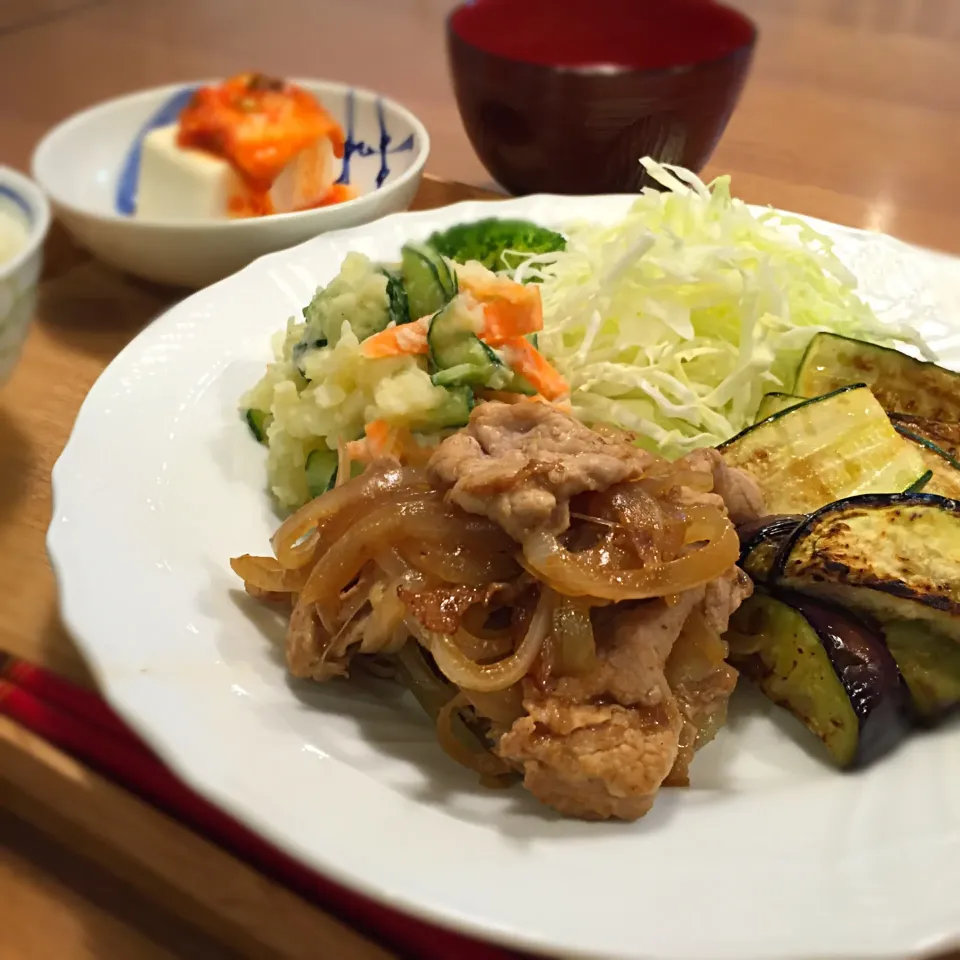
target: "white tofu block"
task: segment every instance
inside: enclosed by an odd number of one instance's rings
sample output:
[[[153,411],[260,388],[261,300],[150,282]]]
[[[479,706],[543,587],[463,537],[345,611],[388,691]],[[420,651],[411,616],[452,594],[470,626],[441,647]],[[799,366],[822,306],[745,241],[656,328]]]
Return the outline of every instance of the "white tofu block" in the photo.
[[[177,124],[152,130],[143,140],[136,212],[137,217],[160,219],[229,218],[231,209],[248,194],[248,187],[228,162],[202,150],[181,148],[177,143]],[[330,139],[321,138],[299,152],[277,177],[270,191],[270,197],[276,212],[282,213],[316,205],[325,197],[334,181],[334,154]]]
[[[283,170],[274,182],[269,194],[277,212],[287,212],[316,205],[325,197],[334,181],[334,156],[332,144],[328,138],[321,138],[301,151]]]
[[[246,194],[246,185],[227,162],[201,150],[180,148],[177,143],[178,124],[152,130],[143,140],[136,210],[136,216],[153,219],[226,218],[229,214],[231,197]]]

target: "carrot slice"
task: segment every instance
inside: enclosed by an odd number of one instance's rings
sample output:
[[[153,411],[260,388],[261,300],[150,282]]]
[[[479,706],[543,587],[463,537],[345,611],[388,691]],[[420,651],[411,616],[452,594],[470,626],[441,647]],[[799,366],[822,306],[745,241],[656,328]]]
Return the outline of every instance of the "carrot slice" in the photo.
[[[423,465],[433,452],[431,446],[420,445],[407,427],[388,424],[387,420],[379,419],[368,423],[365,428],[365,436],[358,440],[348,442],[346,446],[349,459],[365,463],[384,457],[392,457],[406,464]]]
[[[504,343],[509,338],[539,331],[543,328],[543,313],[539,287],[520,284],[507,278],[464,271],[457,274],[460,288],[473,296],[484,308],[484,329],[480,338],[494,346]]]
[[[543,317],[542,306],[538,289],[534,297],[513,299],[502,297],[498,297],[483,304],[484,314],[484,327],[481,337],[487,343],[494,346],[500,345],[515,337],[543,330]]]
[[[363,356],[370,359],[411,355],[426,354],[428,350],[427,333],[430,319],[425,317],[410,323],[386,328],[363,341],[361,345],[361,352]]]
[[[569,394],[569,388],[565,380],[549,363],[538,350],[523,337],[519,336],[506,341],[503,345],[506,362],[514,371],[522,375],[546,400],[553,401],[565,397]]]

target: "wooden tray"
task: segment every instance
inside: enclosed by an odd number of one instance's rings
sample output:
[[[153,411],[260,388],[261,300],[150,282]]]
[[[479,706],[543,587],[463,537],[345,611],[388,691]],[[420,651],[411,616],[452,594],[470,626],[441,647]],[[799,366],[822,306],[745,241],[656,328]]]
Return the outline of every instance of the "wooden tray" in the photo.
[[[118,908],[129,914],[133,900],[145,911],[174,926],[183,926],[173,948],[173,956],[330,957],[339,960],[381,960],[394,954],[296,896],[6,718],[0,717],[0,805],[16,818],[0,828],[11,836],[9,865],[0,870],[0,898],[16,916],[2,923],[3,956],[55,958],[168,956],[169,942],[160,954],[147,945],[152,936],[124,932],[120,922],[101,915]],[[12,380],[0,392],[0,583],[0,650],[33,662],[75,682],[94,688],[96,682],[60,621],[44,540],[51,513],[50,472],[65,443],[86,393],[108,362],[153,318],[185,293],[139,282],[94,261],[55,226],[48,241],[37,316]],[[93,923],[91,909],[59,879],[37,878],[37,871],[57,871],[77,856],[82,858],[80,890],[111,883],[90,878],[104,872],[122,881],[124,889],[113,883],[113,902],[97,907],[96,927],[110,930],[112,939],[95,952],[63,927],[64,919]],[[463,200],[495,197],[490,192],[426,177],[413,208],[431,208]]]

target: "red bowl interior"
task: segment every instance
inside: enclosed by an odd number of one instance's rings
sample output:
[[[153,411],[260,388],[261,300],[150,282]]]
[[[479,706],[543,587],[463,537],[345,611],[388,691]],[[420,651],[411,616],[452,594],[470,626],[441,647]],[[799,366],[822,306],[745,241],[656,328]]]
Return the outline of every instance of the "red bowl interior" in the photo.
[[[487,53],[515,61],[558,67],[610,67],[635,70],[657,70],[687,66],[719,59],[753,42],[756,30],[750,20],[738,12],[708,0],[472,0],[454,11],[449,22],[452,30],[463,41]]]

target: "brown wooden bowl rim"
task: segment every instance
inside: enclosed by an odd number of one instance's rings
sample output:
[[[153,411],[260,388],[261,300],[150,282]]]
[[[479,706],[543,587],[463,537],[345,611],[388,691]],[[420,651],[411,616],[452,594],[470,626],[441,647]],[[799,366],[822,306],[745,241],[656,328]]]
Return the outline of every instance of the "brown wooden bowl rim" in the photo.
[[[742,44],[727,53],[715,58],[667,67],[644,69],[616,66],[600,69],[595,66],[570,66],[541,64],[489,52],[466,39],[454,30],[452,21],[459,11],[473,4],[468,0],[462,0],[446,15],[445,24],[448,49],[455,41],[497,63],[537,71],[548,71],[553,73],[582,75],[587,78],[620,78],[631,75],[638,77],[655,77],[670,74],[689,73],[702,68],[719,65],[751,53],[755,47],[759,36],[759,29],[756,21],[737,8],[717,0],[710,0],[711,5],[722,9],[739,17],[750,30],[750,37]]]

